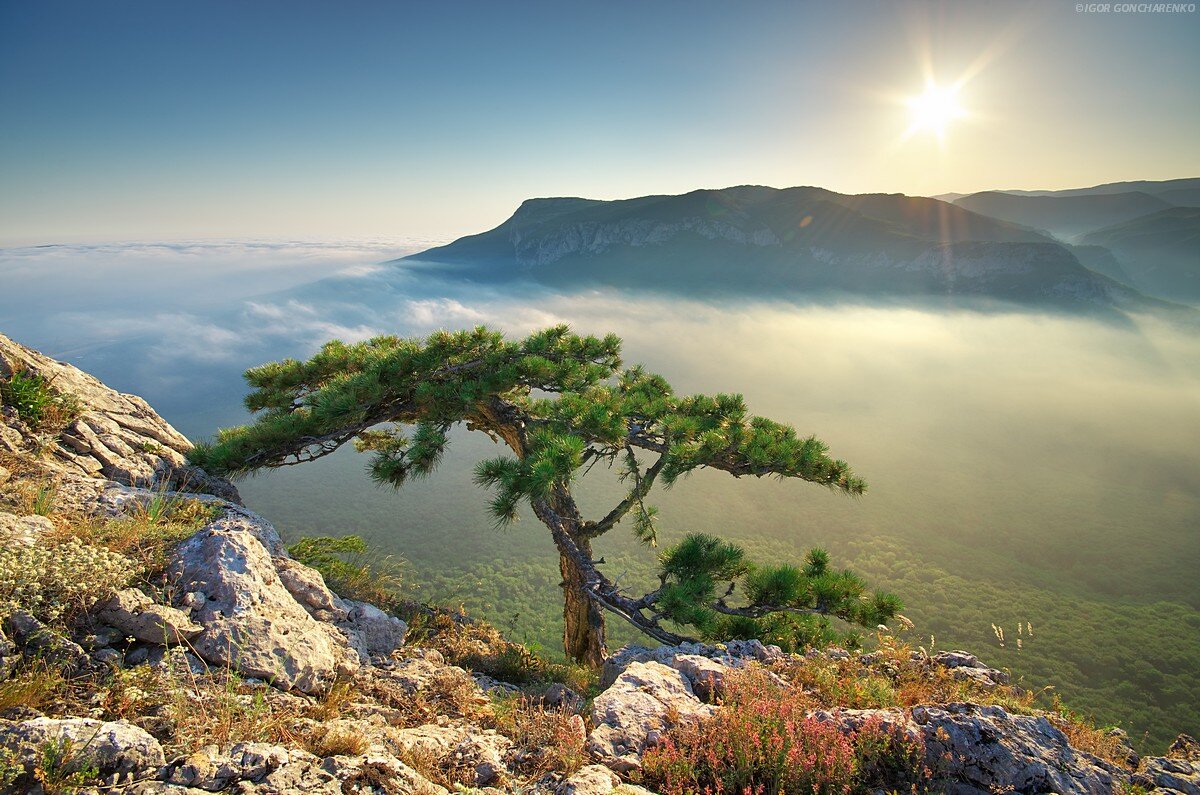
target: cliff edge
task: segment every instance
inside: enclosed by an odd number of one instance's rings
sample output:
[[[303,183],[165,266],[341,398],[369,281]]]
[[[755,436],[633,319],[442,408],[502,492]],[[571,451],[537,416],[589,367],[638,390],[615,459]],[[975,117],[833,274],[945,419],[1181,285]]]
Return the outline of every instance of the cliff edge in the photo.
[[[967,652],[928,653],[881,635],[876,649],[859,655],[832,648],[797,657],[756,641],[620,650],[596,673],[548,662],[465,616],[416,604],[390,605],[394,613],[330,590],[320,571],[292,558],[271,523],[243,506],[234,486],[187,463],[190,443],[137,396],[118,394],[91,376],[0,336],[0,788],[9,793],[94,792],[195,795],[205,792],[271,793],[520,792],[591,795],[717,791],[772,782],[792,791],[908,792],[1200,793],[1200,746],[1183,737],[1167,756],[1139,760],[1120,736],[1036,707],[1032,697]]]

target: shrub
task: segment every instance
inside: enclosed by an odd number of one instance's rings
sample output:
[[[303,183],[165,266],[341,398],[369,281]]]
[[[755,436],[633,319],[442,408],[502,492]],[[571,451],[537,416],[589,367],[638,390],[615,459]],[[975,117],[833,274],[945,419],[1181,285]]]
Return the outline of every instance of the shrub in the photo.
[[[20,419],[33,430],[48,432],[58,432],[80,415],[82,409],[77,399],[72,395],[61,393],[51,385],[51,381],[39,375],[18,370],[8,380],[0,381],[0,398],[6,404],[15,408]]]
[[[932,774],[925,762],[925,747],[922,735],[909,735],[901,725],[886,724],[878,717],[871,717],[855,733],[853,739],[856,761],[856,788],[865,792],[872,792],[880,789],[895,793],[906,792],[918,793],[924,790]]]
[[[724,706],[711,720],[683,725],[672,732],[662,744],[650,750],[643,759],[643,769],[650,787],[667,795],[707,792],[713,795],[752,793],[800,793],[816,795],[848,795],[853,789],[856,755],[849,739],[834,726],[805,716],[810,704],[802,694],[785,693],[762,674],[753,674],[729,681]]]
[[[729,677],[721,710],[711,719],[672,729],[663,743],[647,752],[642,761],[647,785],[667,795],[681,795],[704,792],[712,795],[754,793],[792,795],[846,795],[878,791],[923,792],[930,775],[924,761],[924,745],[919,737],[909,736],[903,727],[886,725],[878,717],[866,721],[856,731],[844,732],[834,723],[808,716],[815,705],[808,695],[799,689],[783,689],[760,671],[752,671]]]
[[[319,571],[330,589],[343,597],[373,604],[385,610],[396,611],[403,603],[402,590],[402,561],[390,556],[382,556],[372,553],[363,539],[355,534],[339,537],[305,537],[288,547],[288,552],[297,560]]]
[[[0,550],[0,617],[23,609],[43,621],[55,622],[74,613],[86,611],[132,581],[135,569],[133,562],[120,554],[70,538],[59,544],[12,544]]]

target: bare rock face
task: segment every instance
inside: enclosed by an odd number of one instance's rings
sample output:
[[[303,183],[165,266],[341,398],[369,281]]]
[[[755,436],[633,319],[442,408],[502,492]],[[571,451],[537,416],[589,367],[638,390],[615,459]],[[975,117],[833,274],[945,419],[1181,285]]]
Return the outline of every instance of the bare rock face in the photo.
[[[1140,770],[1133,776],[1133,783],[1142,787],[1157,795],[1174,795],[1179,792],[1185,795],[1200,795],[1200,742],[1188,735],[1180,735],[1163,757],[1142,758]]]
[[[7,544],[35,544],[44,533],[53,532],[53,525],[47,517],[36,515],[26,515],[20,516],[0,510],[0,543]]]
[[[554,790],[555,795],[610,795],[615,792],[625,795],[651,795],[650,791],[642,787],[623,783],[619,776],[603,765],[588,765],[571,775]]]
[[[1008,684],[1010,680],[1007,673],[989,667],[980,662],[976,656],[964,651],[950,651],[937,653],[929,660],[934,664],[949,669],[954,678],[962,680],[970,680],[983,687],[989,689]]]
[[[157,604],[144,593],[134,588],[130,588],[117,592],[98,612],[96,618],[128,635],[147,643],[178,644],[195,637],[204,628],[193,623],[185,613],[168,605]]]
[[[945,784],[943,791],[949,795],[979,795],[999,791],[1030,792],[1053,792],[1062,795],[1109,795],[1117,791],[1121,775],[1115,767],[1095,757],[1072,748],[1065,735],[1044,717],[1012,714],[1000,707],[969,704],[946,704],[936,707],[913,707],[912,719],[920,727],[925,739],[928,764]]]
[[[185,461],[192,444],[139,397],[116,392],[94,377],[70,365],[51,359],[0,334],[0,378],[7,379],[19,371],[44,378],[60,393],[75,398],[82,412],[52,439],[46,439],[12,413],[0,417],[0,449],[19,457],[46,450],[36,457],[38,464],[49,471],[103,478],[123,484],[213,494],[231,502],[240,503],[238,492],[228,481],[210,476]]]
[[[314,620],[282,584],[267,550],[254,534],[246,530],[236,518],[225,518],[212,523],[178,547],[171,568],[172,574],[188,586],[192,620],[204,627],[192,643],[198,655],[208,662],[222,665],[229,664],[244,675],[262,678],[284,689],[317,692],[331,685],[339,674],[348,675],[358,668],[359,660],[341,633],[329,624]]]
[[[778,646],[764,644],[757,640],[736,640],[720,645],[693,643],[684,643],[677,646],[661,646],[654,648],[637,645],[624,646],[605,660],[600,677],[600,688],[610,687],[631,663],[653,661],[684,671],[689,677],[706,678],[714,674],[721,668],[741,668],[750,662],[768,663],[782,659],[786,656]],[[705,658],[717,664],[709,665],[695,658]]]
[[[616,772],[625,773],[640,769],[641,755],[647,747],[660,740],[664,732],[678,722],[712,717],[716,708],[702,703],[695,695],[689,681],[678,671],[654,661],[631,663],[609,688],[593,700],[592,717],[596,727],[590,735],[587,747],[596,759]]]
[[[445,789],[431,782],[389,754],[372,751],[358,757],[336,756],[322,759],[302,750],[260,743],[243,742],[227,746],[208,746],[171,762],[163,771],[163,780],[142,783],[126,790],[126,795],[199,795],[203,793],[233,791],[247,795],[342,795],[346,793],[373,792],[421,793],[425,795],[447,795]]]
[[[102,779],[113,775],[118,778],[153,776],[165,763],[164,753],[158,741],[142,729],[125,721],[107,722],[82,718],[59,719],[40,717],[19,723],[0,721],[0,747],[12,752],[25,766],[28,774],[32,774],[34,765],[41,761],[48,746],[77,755],[89,765],[96,767]]]

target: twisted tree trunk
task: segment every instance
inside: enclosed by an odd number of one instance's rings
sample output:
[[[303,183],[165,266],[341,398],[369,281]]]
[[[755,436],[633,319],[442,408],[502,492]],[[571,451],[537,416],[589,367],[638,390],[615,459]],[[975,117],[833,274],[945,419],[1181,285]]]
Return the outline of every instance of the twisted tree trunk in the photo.
[[[560,566],[564,596],[564,650],[568,658],[582,664],[597,667],[602,665],[607,654],[606,641],[605,618],[601,607],[585,593],[586,582],[584,573],[572,558],[560,551]],[[582,551],[591,557],[590,541],[583,541],[578,543]]]

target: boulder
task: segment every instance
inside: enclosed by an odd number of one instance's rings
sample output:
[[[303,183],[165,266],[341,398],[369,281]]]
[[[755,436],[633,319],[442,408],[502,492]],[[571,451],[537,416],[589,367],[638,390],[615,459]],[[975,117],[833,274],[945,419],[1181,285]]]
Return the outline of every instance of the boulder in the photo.
[[[214,745],[199,749],[188,756],[173,761],[165,772],[165,781],[176,786],[196,788],[212,792],[222,791],[233,784],[244,781],[256,782],[262,780],[270,773],[288,763],[289,753],[287,748],[260,743],[243,743],[234,744],[223,751]]]
[[[365,663],[372,655],[387,656],[403,645],[408,628],[406,622],[368,603],[345,599],[337,599],[337,603],[344,611],[345,618],[336,622],[339,627],[346,631],[352,643],[360,652]]]
[[[320,572],[291,558],[276,556],[274,561],[277,573],[283,585],[296,601],[311,615],[318,620],[329,621],[345,617],[345,608],[337,606],[338,598],[327,587]]]
[[[324,690],[341,675],[350,675],[358,668],[358,656],[333,626],[314,620],[290,594],[279,579],[267,549],[244,525],[244,517],[226,517],[208,525],[177,548],[171,568],[172,576],[205,598],[192,597],[191,618],[204,628],[191,642],[197,654],[210,664],[231,665],[244,675],[266,679],[282,689],[295,689],[309,693]]]
[[[962,703],[912,708],[912,719],[924,735],[927,762],[946,795],[980,795],[1000,791],[1027,792],[1052,792],[1061,795],[1108,795],[1116,791],[1122,775],[1113,765],[1071,747],[1065,735],[1045,717],[1011,714],[1000,707]]]
[[[47,747],[55,747],[67,755],[81,767],[94,766],[101,777],[153,776],[165,762],[164,752],[157,740],[145,731],[125,721],[105,722],[82,718],[54,718],[41,717],[18,723],[0,721],[0,747],[14,754],[31,775],[35,766],[43,762]]]
[[[964,651],[950,651],[937,653],[930,658],[931,663],[949,669],[954,678],[972,681],[986,689],[993,689],[999,685],[1009,685],[1010,678],[1007,673],[987,666],[980,662],[976,656]]]
[[[605,766],[592,764],[582,768],[567,778],[554,789],[555,795],[610,795],[616,791],[621,795],[653,795],[650,791],[642,787],[623,783],[620,777]]]
[[[1132,782],[1154,793],[1192,795],[1200,795],[1200,742],[1187,735],[1180,735],[1171,746],[1163,757],[1142,758],[1140,770],[1132,776]]]
[[[409,756],[423,756],[433,759],[441,768],[474,770],[476,787],[502,782],[508,771],[505,760],[512,747],[512,740],[495,731],[466,724],[456,725],[436,725],[428,724],[419,727],[393,730],[388,733],[388,743],[399,752]]]
[[[630,663],[613,684],[593,700],[592,717],[595,728],[589,737],[587,747],[596,759],[616,772],[625,773],[640,769],[642,752],[668,729],[680,722],[712,717],[715,707],[701,703],[695,695],[689,682],[679,671],[654,661]]]
[[[584,703],[583,697],[572,689],[561,683],[553,683],[547,690],[542,698],[543,704],[550,708],[563,710],[575,713],[581,709]]]
[[[0,543],[7,545],[12,544],[36,544],[44,534],[53,532],[54,526],[47,517],[38,515],[17,515],[0,510]]]
[[[741,668],[750,662],[771,663],[787,657],[778,646],[764,644],[757,640],[736,640],[723,644],[684,643],[676,646],[662,646],[652,648],[636,645],[624,646],[605,660],[600,676],[600,688],[606,688],[612,685],[623,671],[632,663],[654,661],[672,668],[676,657],[705,657],[726,667]],[[700,670],[694,665],[690,665],[695,670]]]
[[[670,659],[669,666],[677,670],[687,678],[691,685],[695,694],[702,700],[709,703],[715,702],[723,687],[726,675],[732,670],[731,666],[708,657],[692,654],[676,654]]]
[[[98,610],[96,617],[102,622],[140,641],[165,645],[182,643],[193,638],[204,629],[191,621],[187,614],[173,607],[156,603],[139,589],[128,588],[118,592]]]
[[[90,666],[90,657],[81,646],[43,623],[34,616],[25,611],[17,611],[8,616],[5,622],[5,627],[18,646],[22,648],[27,657],[40,657],[43,661],[56,665],[73,675],[83,673]]]

